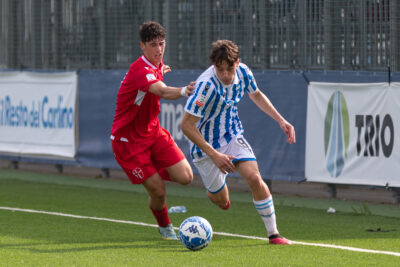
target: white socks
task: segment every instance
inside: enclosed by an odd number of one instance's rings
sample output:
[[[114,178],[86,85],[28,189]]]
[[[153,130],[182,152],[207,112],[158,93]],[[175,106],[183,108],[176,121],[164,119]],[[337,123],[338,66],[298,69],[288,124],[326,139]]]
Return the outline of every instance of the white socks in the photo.
[[[275,211],[273,203],[272,196],[269,196],[269,197],[263,200],[257,201],[253,200],[255,207],[256,208],[264,223],[268,234],[268,236],[274,235],[279,233],[277,229],[276,218]]]

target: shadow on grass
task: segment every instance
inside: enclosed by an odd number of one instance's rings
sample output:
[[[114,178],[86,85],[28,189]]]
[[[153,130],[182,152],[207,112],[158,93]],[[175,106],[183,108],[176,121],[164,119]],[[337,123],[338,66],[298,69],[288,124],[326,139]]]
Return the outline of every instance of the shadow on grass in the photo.
[[[149,240],[132,241],[125,244],[110,244],[98,245],[98,243],[80,243],[48,242],[27,243],[15,244],[1,244],[0,249],[25,250],[34,253],[61,253],[82,252],[93,251],[108,250],[131,249],[160,249],[162,250],[167,249],[169,250],[173,248],[176,253],[176,249],[182,248],[182,251],[186,249],[178,242],[180,241],[175,242],[165,241],[161,242],[151,239],[147,239]],[[66,246],[70,248],[58,248],[63,246]],[[120,241],[115,243],[121,243]],[[103,243],[107,243],[107,241]]]

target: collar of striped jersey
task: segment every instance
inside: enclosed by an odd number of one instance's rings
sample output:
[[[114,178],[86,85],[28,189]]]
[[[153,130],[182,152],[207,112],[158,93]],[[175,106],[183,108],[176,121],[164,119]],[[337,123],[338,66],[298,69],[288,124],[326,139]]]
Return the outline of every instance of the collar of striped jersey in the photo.
[[[141,57],[144,62],[152,68],[157,70],[158,68],[154,65],[143,55]],[[163,62],[161,62],[160,67],[161,69],[163,65]]]

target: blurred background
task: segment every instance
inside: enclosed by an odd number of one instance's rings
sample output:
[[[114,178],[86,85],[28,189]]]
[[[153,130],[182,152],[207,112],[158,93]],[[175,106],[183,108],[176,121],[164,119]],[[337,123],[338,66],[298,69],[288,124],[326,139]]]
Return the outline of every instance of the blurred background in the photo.
[[[120,83],[131,63],[141,55],[139,44],[138,28],[144,21],[153,20],[162,24],[167,30],[167,43],[164,62],[172,67],[173,72],[165,76],[164,81],[169,85],[182,86],[195,79],[210,63],[208,58],[211,42],[220,39],[230,39],[239,45],[241,61],[246,63],[253,71],[259,86],[269,97],[278,109],[296,128],[297,144],[290,146],[285,143],[285,137],[275,123],[243,99],[241,117],[244,122],[248,140],[252,145],[260,163],[260,170],[265,180],[271,185],[271,181],[277,182],[274,189],[278,189],[281,182],[289,182],[280,188],[295,194],[301,194],[297,183],[291,190],[291,184],[305,181],[305,156],[307,89],[310,81],[363,83],[400,81],[399,75],[400,2],[394,0],[188,0],[0,0],[0,73],[20,71],[49,72],[77,72],[78,84],[76,119],[76,156],[69,159],[0,152],[0,159],[11,163],[11,167],[16,168],[22,163],[42,163],[56,166],[57,172],[63,172],[67,168],[91,167],[101,171],[101,177],[119,176],[109,171],[120,170],[112,154],[109,138],[115,107],[116,96]],[[179,127],[185,103],[183,99],[175,102],[162,102],[161,123],[172,135],[188,157],[188,144]],[[381,191],[389,202],[398,203],[400,196],[398,188],[377,186],[367,188]],[[323,188],[325,196],[336,197],[338,184],[332,183],[309,187],[309,195]],[[365,198],[366,193],[357,195]],[[353,191],[346,196],[355,195]],[[246,186],[238,182],[241,188]],[[388,198],[388,189],[392,190]]]
[[[114,69],[127,68],[133,60],[141,53],[138,43],[138,25],[147,20],[155,20],[165,26],[168,32],[165,60],[176,69],[201,69],[209,66],[208,53],[211,41],[223,38],[232,40],[240,46],[241,59],[254,69],[286,69],[357,70],[386,71],[389,66],[396,71],[399,67],[399,34],[400,2],[392,0],[216,0],[81,0],[0,0],[0,68],[60,69]]]

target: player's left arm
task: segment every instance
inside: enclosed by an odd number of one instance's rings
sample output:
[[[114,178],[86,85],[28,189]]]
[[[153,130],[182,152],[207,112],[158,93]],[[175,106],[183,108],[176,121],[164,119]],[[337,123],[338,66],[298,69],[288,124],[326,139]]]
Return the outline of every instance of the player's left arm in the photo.
[[[296,142],[295,131],[294,127],[288,122],[283,118],[283,117],[277,110],[269,99],[261,90],[257,89],[255,93],[251,94],[249,94],[250,99],[265,113],[275,120],[279,125],[280,127],[288,137],[286,141],[287,143],[291,144]]]
[[[162,98],[169,100],[175,100],[180,98],[183,96],[187,96],[193,93],[195,83],[194,81],[190,82],[187,86],[183,87],[174,87],[168,86],[164,83],[162,81],[158,81],[154,83],[152,83],[149,87],[148,91],[159,96]]]

